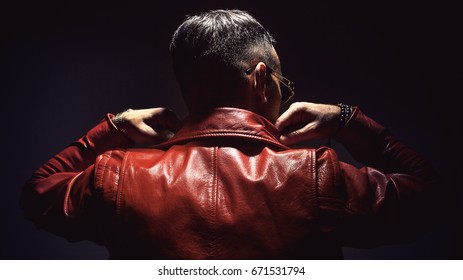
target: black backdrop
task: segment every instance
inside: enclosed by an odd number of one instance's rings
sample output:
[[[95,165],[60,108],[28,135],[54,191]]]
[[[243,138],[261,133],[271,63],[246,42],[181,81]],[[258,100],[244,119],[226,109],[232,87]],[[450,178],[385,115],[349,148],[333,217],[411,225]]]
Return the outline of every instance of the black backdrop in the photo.
[[[463,93],[457,83],[461,76],[458,40],[461,34],[458,10],[442,0],[429,5],[423,1],[278,1],[114,1],[109,2],[61,1],[15,1],[9,4],[1,4],[1,108],[2,161],[0,252],[2,259],[104,259],[108,257],[105,249],[88,242],[71,243],[38,229],[23,219],[18,203],[21,186],[31,173],[51,156],[82,135],[109,112],[116,113],[127,108],[162,106],[173,108],[183,117],[186,111],[171,69],[168,47],[171,35],[185,15],[216,8],[236,8],[248,10],[277,37],[277,47],[285,75],[296,82],[297,92],[295,100],[328,103],[342,102],[360,106],[364,112],[392,130],[396,135],[428,158],[453,188],[460,204],[462,195],[459,177],[463,171],[460,138],[462,131],[460,106],[454,96]],[[412,244],[382,247],[368,250],[345,248],[345,256],[349,259],[462,259],[462,231],[459,207],[455,207],[451,220]]]

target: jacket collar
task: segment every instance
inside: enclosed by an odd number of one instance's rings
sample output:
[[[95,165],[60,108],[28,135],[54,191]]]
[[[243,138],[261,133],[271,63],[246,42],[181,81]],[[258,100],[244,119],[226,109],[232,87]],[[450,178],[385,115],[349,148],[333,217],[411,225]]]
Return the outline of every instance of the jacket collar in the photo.
[[[276,146],[283,149],[289,149],[278,141],[280,133],[273,124],[263,117],[250,111],[236,108],[220,107],[222,108],[215,108],[199,114],[190,115],[184,120],[180,129],[171,139],[153,147],[160,148],[166,148],[178,144],[195,140],[217,138],[244,138]]]

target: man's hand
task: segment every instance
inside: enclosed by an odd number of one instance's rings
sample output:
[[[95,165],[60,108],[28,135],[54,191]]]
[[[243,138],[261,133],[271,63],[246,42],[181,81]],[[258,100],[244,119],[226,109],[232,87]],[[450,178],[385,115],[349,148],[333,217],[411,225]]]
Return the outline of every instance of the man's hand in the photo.
[[[148,109],[143,109],[135,110],[129,109],[122,114],[122,123],[118,127],[125,132],[128,137],[137,144],[150,145],[158,144],[171,138],[178,129],[179,127],[180,121],[174,112],[166,108],[152,108]]]
[[[333,105],[319,104],[303,102],[295,102],[276,120],[275,126],[281,131],[280,141],[282,144],[289,145],[295,144],[307,140],[317,140],[331,137],[337,130],[339,125],[340,109],[337,105]]]

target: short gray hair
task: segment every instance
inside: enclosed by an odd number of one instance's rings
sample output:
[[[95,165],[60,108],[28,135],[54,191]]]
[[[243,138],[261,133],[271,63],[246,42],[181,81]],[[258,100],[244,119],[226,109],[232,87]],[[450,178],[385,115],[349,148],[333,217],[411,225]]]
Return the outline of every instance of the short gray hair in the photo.
[[[274,64],[271,50],[276,42],[273,36],[253,17],[247,11],[237,10],[226,10],[220,9],[202,13],[198,15],[190,16],[178,27],[173,36],[170,47],[176,77],[181,87],[191,82],[211,81],[222,84],[226,87],[233,87],[243,77],[242,61],[246,62],[255,59],[261,59],[270,64]],[[256,49],[260,50],[260,58],[256,58]]]

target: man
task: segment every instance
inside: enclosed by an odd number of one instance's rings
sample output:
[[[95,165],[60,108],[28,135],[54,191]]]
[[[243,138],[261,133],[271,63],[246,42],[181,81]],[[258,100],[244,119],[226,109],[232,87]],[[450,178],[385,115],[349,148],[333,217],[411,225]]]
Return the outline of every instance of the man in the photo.
[[[26,217],[40,227],[73,241],[90,240],[107,247],[112,259],[268,259],[323,259],[342,258],[341,246],[369,247],[413,240],[433,226],[438,219],[439,202],[444,194],[436,175],[423,158],[391,135],[386,129],[362,113],[359,108],[341,104],[333,105],[300,102],[293,104],[279,117],[280,106],[294,94],[294,84],[282,76],[273,36],[247,12],[236,10],[215,10],[187,18],[174,33],[170,47],[175,73],[190,115],[180,122],[173,112],[164,108],[130,110],[114,115],[110,114],[84,136],[51,159],[35,172],[25,186],[21,202]],[[335,151],[327,147],[317,149],[289,147],[304,141],[331,137],[338,139],[364,167],[359,169],[338,159]]]

